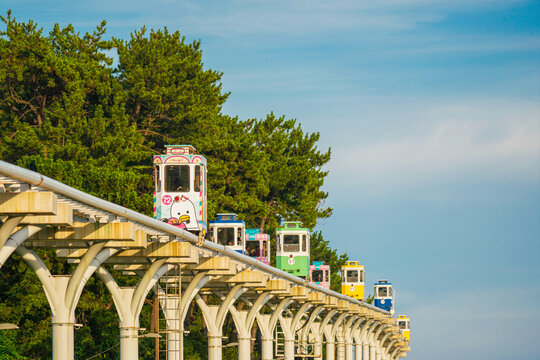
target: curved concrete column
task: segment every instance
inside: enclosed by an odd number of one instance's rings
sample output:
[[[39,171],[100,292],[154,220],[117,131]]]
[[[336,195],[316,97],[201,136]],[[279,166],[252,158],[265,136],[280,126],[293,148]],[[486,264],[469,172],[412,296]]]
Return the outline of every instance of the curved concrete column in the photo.
[[[108,271],[102,267],[98,267],[97,274],[105,284],[112,296],[120,319],[120,360],[127,360],[138,359],[138,343],[139,315],[145,300],[148,293],[160,278],[175,266],[165,263],[167,259],[161,259],[153,262],[136,287],[119,287],[114,279]]]
[[[357,316],[353,316],[347,320],[343,325],[341,332],[342,340],[342,346],[344,355],[344,359],[349,360],[353,360],[353,343],[352,334],[358,324],[361,320],[361,318]],[[339,360],[339,354],[338,357]]]
[[[304,303],[299,309],[293,318],[284,318],[280,316],[279,320],[282,326],[283,331],[285,340],[285,345],[284,354],[285,360],[294,360],[295,350],[295,339],[297,330],[297,326],[299,321],[307,310],[313,305],[310,303]]]
[[[315,339],[319,339],[319,347],[320,345],[320,336],[318,335],[319,327],[314,327],[313,324],[318,315],[324,310],[324,306],[318,306],[312,310],[309,317],[308,321],[304,327],[304,329],[301,333],[300,340],[300,346],[307,347],[308,345],[309,336],[310,330],[314,334]],[[314,346],[317,347],[317,345]]]
[[[12,234],[11,233],[24,217],[11,217],[3,223],[0,232],[0,269],[8,259],[24,241],[44,228],[46,226],[27,225],[16,232]]]
[[[78,265],[72,275],[51,275],[49,270],[36,253],[22,246],[17,246],[14,250],[35,272],[43,287],[48,301],[51,308],[52,318],[53,348],[53,360],[64,359],[69,360],[74,358],[74,338],[75,310],[85,285],[89,278],[104,261],[115,253],[116,249],[109,248],[104,249],[105,243],[98,243],[90,246]]]
[[[166,321],[167,331],[167,360],[183,360],[183,345],[184,323],[186,315],[190,305],[198,291],[205,286],[207,282],[211,280],[212,276],[207,275],[207,270],[196,274],[192,280],[182,292],[180,299],[177,297],[168,297],[160,298],[160,305]],[[158,287],[158,292],[162,289]]]
[[[278,320],[281,314],[293,301],[291,298],[285,298],[275,307],[272,314],[256,314],[257,322],[262,335],[262,360],[270,360],[274,359],[273,352],[273,333]]]
[[[208,360],[222,360],[222,328],[227,314],[234,302],[247,290],[240,284],[233,287],[220,305],[207,305],[201,297],[197,293],[196,298],[197,304],[201,310],[205,321],[207,325],[209,339],[208,344]]]
[[[267,301],[268,301],[274,296],[270,293],[262,293],[252,305],[251,310],[238,310],[233,307],[229,308],[238,333],[238,360],[250,360],[251,356],[251,330],[256,316]]]

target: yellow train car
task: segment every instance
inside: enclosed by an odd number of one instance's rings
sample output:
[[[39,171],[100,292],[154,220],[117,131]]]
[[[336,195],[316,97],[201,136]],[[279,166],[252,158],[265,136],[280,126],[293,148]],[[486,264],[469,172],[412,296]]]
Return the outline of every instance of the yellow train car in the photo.
[[[399,315],[397,319],[396,320],[398,326],[401,332],[407,340],[408,341],[410,341],[410,320],[407,316],[403,315]]]
[[[342,279],[342,283],[341,290],[342,294],[346,295],[359,300],[364,300],[365,274],[364,267],[363,265],[359,265],[357,261],[348,261],[346,265],[343,265],[341,269]]]

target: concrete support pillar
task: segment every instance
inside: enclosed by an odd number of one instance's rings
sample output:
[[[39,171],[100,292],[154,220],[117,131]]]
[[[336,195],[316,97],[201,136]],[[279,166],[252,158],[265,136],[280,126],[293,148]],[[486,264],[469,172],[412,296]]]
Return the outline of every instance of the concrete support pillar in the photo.
[[[345,360],[345,347],[344,330],[342,326],[339,326],[337,332],[336,336],[337,340],[337,360]]]
[[[326,344],[326,360],[335,360],[335,341],[332,339],[327,339]]]
[[[314,354],[316,357],[317,358],[321,358],[322,356],[322,344],[321,337],[317,335],[317,336],[314,337]]]
[[[180,304],[180,295],[176,296],[160,296],[165,294],[161,289],[158,289],[160,295],[159,299],[160,305],[166,321],[167,333],[167,360],[181,360],[181,351],[183,351],[183,327],[180,320],[180,312],[179,308]]]
[[[345,344],[345,359],[348,360],[354,360],[353,355],[353,343],[347,341]]]
[[[138,343],[139,315],[145,300],[148,293],[159,279],[163,275],[175,267],[173,265],[165,263],[165,259],[155,260],[145,273],[138,285],[135,287],[119,287],[116,283],[114,279],[105,268],[99,267],[96,273],[105,284],[111,294],[120,319],[120,360],[129,360],[138,359]]]
[[[293,318],[286,318],[280,317],[280,321],[284,334],[284,354],[285,360],[294,360],[295,350],[295,330],[293,327]]]
[[[262,341],[262,360],[270,360],[274,359],[273,354],[273,339],[272,337],[268,338],[263,336]]]
[[[362,347],[363,351],[362,352],[362,360],[369,360],[369,354],[370,346],[367,344],[363,344]]]
[[[196,298],[197,304],[201,310],[205,321],[206,322],[209,336],[208,347],[208,360],[222,360],[222,328],[227,314],[230,310],[234,303],[246,290],[242,285],[235,285],[229,292],[220,305],[207,305],[201,297],[197,293]]]
[[[76,307],[85,285],[89,278],[105,259],[106,259],[117,251],[113,249],[103,249],[105,243],[98,243],[93,245],[88,249],[78,265],[72,275],[62,275],[56,276],[51,274],[46,266],[36,253],[28,249],[23,246],[17,245],[14,249],[30,267],[34,270],[44,289],[52,313],[53,347],[53,360],[70,360],[74,359],[74,334],[75,312]],[[16,238],[17,233],[7,240],[6,244]],[[22,229],[31,228],[31,225]]]
[[[218,333],[210,334],[209,332],[208,339],[208,359],[211,360],[221,360],[222,358],[222,334],[223,333],[219,332]]]
[[[264,304],[274,296],[269,293],[262,293],[251,306],[251,310],[238,310],[233,307],[229,308],[238,333],[238,355],[240,360],[251,360],[251,332],[253,324],[257,315]]]
[[[370,355],[369,359],[372,360],[376,360],[376,350],[374,345],[370,345],[369,348]]]

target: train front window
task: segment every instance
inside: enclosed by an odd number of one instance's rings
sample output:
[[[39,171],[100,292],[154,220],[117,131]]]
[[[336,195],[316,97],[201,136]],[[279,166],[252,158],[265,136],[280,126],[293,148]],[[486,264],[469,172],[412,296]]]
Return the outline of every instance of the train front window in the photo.
[[[259,257],[260,255],[260,242],[257,240],[253,241],[246,241],[246,254],[252,257]]]
[[[159,165],[155,165],[154,168],[154,182],[156,190],[157,193],[161,192],[161,184],[160,171],[160,167]]]
[[[346,281],[349,283],[357,283],[358,281],[358,270],[348,270],[347,273],[346,277]]]
[[[388,292],[387,287],[379,287],[378,292],[378,296],[381,297],[386,297],[388,296]]]
[[[284,235],[283,240],[283,251],[286,252],[300,252],[299,235]]]
[[[195,166],[194,181],[194,191],[196,192],[200,192],[201,176],[201,167],[198,165]]]
[[[222,245],[233,246],[234,244],[234,228],[217,228],[217,242]]]
[[[190,188],[190,175],[189,171],[190,169],[188,165],[165,165],[165,192],[189,192]]]
[[[404,330],[406,330],[406,322],[404,321],[399,321],[398,323],[399,329]]]
[[[323,270],[313,270],[312,273],[312,281],[315,282],[323,282],[324,278],[323,277]]]

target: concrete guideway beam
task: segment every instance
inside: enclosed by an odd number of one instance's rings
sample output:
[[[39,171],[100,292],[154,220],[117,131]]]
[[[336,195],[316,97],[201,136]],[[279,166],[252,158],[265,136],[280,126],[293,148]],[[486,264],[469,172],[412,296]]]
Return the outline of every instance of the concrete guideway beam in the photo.
[[[120,319],[120,359],[125,360],[138,359],[138,345],[139,315],[147,295],[159,278],[174,268],[174,265],[167,264],[164,258],[153,262],[136,287],[119,287],[113,277],[104,267],[100,266],[96,272],[98,276],[105,284],[112,296]]]
[[[90,247],[78,266],[76,268],[72,275],[51,275],[49,270],[36,253],[22,246],[17,247],[16,252],[34,271],[42,284],[52,312],[53,352],[53,359],[58,360],[70,360],[74,359],[74,340],[75,310],[85,285],[90,277],[105,260],[117,251],[114,249],[103,249],[103,243],[99,243]]]

